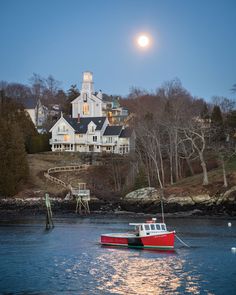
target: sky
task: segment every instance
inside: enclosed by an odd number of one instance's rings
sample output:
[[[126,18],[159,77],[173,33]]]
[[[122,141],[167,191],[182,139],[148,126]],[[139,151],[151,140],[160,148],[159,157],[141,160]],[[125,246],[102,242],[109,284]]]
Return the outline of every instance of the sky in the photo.
[[[83,0],[0,0],[0,80],[29,84],[29,79],[34,72],[44,77],[51,75],[61,82],[61,87],[67,91],[72,84],[77,84],[80,90],[82,78],[82,71],[93,71],[95,91],[100,89],[105,93],[124,96],[128,95],[133,86],[153,92],[165,82],[178,77],[181,81],[183,86],[194,96],[209,100],[215,95],[236,98],[236,94],[232,94],[230,90],[236,82],[236,0],[230,0]],[[152,44],[148,49],[142,50],[135,43],[136,36],[141,32],[145,32],[152,36]]]

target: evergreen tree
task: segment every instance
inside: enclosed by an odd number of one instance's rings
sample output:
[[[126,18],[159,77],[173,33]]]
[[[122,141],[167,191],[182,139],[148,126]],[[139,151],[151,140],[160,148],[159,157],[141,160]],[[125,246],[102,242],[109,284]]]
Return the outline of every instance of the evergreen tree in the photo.
[[[210,116],[208,107],[206,103],[204,102],[200,115],[201,118],[205,120],[209,120]]]
[[[0,169],[1,173],[0,182],[0,196],[12,196],[17,192],[21,185],[27,181],[29,174],[29,169],[25,149],[23,137],[17,122],[7,121],[1,118],[0,123],[0,143],[1,141],[0,150]]]
[[[223,119],[220,107],[216,105],[215,105],[212,112],[211,117],[211,128],[212,138],[213,142],[219,142],[225,141],[225,133]]]
[[[213,126],[223,126],[223,119],[220,107],[216,105],[215,105],[212,112],[211,117],[211,122]]]
[[[80,95],[80,93],[76,85],[71,85],[70,89],[68,90],[67,99],[64,105],[63,106],[63,112],[68,115],[71,115],[72,111],[72,107],[71,102]]]
[[[27,148],[28,142],[31,136],[37,135],[37,131],[29,115],[24,109],[23,105],[20,104],[10,98],[6,97],[4,91],[0,91],[0,117],[6,121],[11,122],[17,122],[18,125],[22,133],[23,139],[27,150]]]

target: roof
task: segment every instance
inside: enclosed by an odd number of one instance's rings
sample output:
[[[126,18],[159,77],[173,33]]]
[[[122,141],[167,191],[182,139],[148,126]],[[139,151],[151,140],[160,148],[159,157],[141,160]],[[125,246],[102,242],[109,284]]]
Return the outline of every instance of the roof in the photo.
[[[106,136],[113,136],[117,135],[119,136],[121,134],[122,130],[122,126],[107,126],[103,135]]]
[[[131,128],[127,127],[124,129],[123,129],[120,135],[121,138],[130,138],[132,134],[133,130]]]
[[[64,119],[72,126],[76,133],[85,134],[87,131],[89,123],[92,122],[96,125],[96,130],[101,130],[103,126],[106,119],[106,117],[94,117],[80,118],[80,119],[79,123],[77,118],[68,118],[68,117]]]

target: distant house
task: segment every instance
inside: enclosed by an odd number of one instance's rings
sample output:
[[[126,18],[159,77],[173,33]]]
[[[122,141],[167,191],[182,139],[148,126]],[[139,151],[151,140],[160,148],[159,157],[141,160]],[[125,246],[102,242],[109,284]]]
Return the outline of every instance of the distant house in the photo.
[[[81,93],[76,99],[72,101],[72,117],[65,117],[61,114],[60,118],[51,129],[52,137],[50,140],[50,144],[52,147],[52,151],[68,151],[91,152],[110,152],[122,154],[129,153],[134,148],[135,140],[134,132],[129,128],[122,125],[112,126],[108,116],[104,115],[104,109],[103,111],[104,104],[101,91],[96,94],[94,92],[92,74],[91,72],[84,72]]]
[[[31,98],[26,98],[28,99],[24,99],[20,100],[20,103],[24,106],[25,110],[29,114],[32,121],[38,130],[40,130],[42,127],[47,118],[48,111],[47,107],[42,104],[40,100],[41,99]]]
[[[120,106],[119,99],[119,97],[116,97],[104,95],[103,100],[103,115],[107,116],[111,124],[114,125],[124,124],[129,114],[127,109],[124,108]]]

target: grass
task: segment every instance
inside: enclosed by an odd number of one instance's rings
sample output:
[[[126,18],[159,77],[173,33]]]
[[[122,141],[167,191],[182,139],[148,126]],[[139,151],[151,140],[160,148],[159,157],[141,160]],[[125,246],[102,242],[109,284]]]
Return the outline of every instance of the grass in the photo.
[[[203,177],[202,173],[191,176],[180,180],[172,186],[167,187],[167,192],[172,193],[180,193],[184,194],[186,192],[190,192],[188,191],[199,193],[199,192],[206,193],[214,193],[223,189],[223,173],[222,168],[223,167],[219,166],[218,167],[209,171],[208,170],[208,175],[209,185],[207,186],[202,186]],[[226,162],[226,171],[227,179],[229,183],[229,187],[236,184],[236,157],[235,157],[233,158],[232,158]]]
[[[39,191],[43,194],[46,192],[57,195],[61,194],[61,195],[65,194],[65,189],[61,186],[45,180],[44,173],[50,168],[58,166],[73,165],[78,165],[82,163],[79,153],[58,153],[46,152],[48,153],[43,153],[28,155],[28,159],[30,168],[30,179],[26,189],[33,191]],[[222,167],[220,166],[209,171],[208,170],[209,186],[202,186],[202,173],[182,179],[173,185],[166,188],[166,193],[169,194],[185,195],[191,192],[195,194],[204,193],[215,194],[223,189],[223,180]],[[58,173],[57,177],[67,183],[71,183],[75,188],[78,184],[78,182],[85,182],[90,183],[93,179],[103,183],[104,177],[107,178],[107,174],[102,173],[98,168],[99,175],[102,176],[102,180],[97,175],[89,173],[84,173],[81,179],[81,174],[77,172]],[[236,157],[229,160],[226,164],[227,179],[230,187],[236,184]],[[106,186],[110,186],[107,183]]]
[[[58,166],[73,165],[78,165],[82,163],[77,153],[71,154],[73,153],[56,153],[48,152],[46,153],[32,154],[28,155],[28,161],[30,169],[30,173],[29,188],[33,188],[34,190],[47,191],[50,193],[55,193],[55,194],[63,192],[65,189],[62,187],[51,182],[46,181],[46,179],[43,174],[50,168]],[[63,173],[63,175],[56,175],[61,179],[67,183],[73,180],[73,173]],[[78,179],[77,175],[74,176]]]

